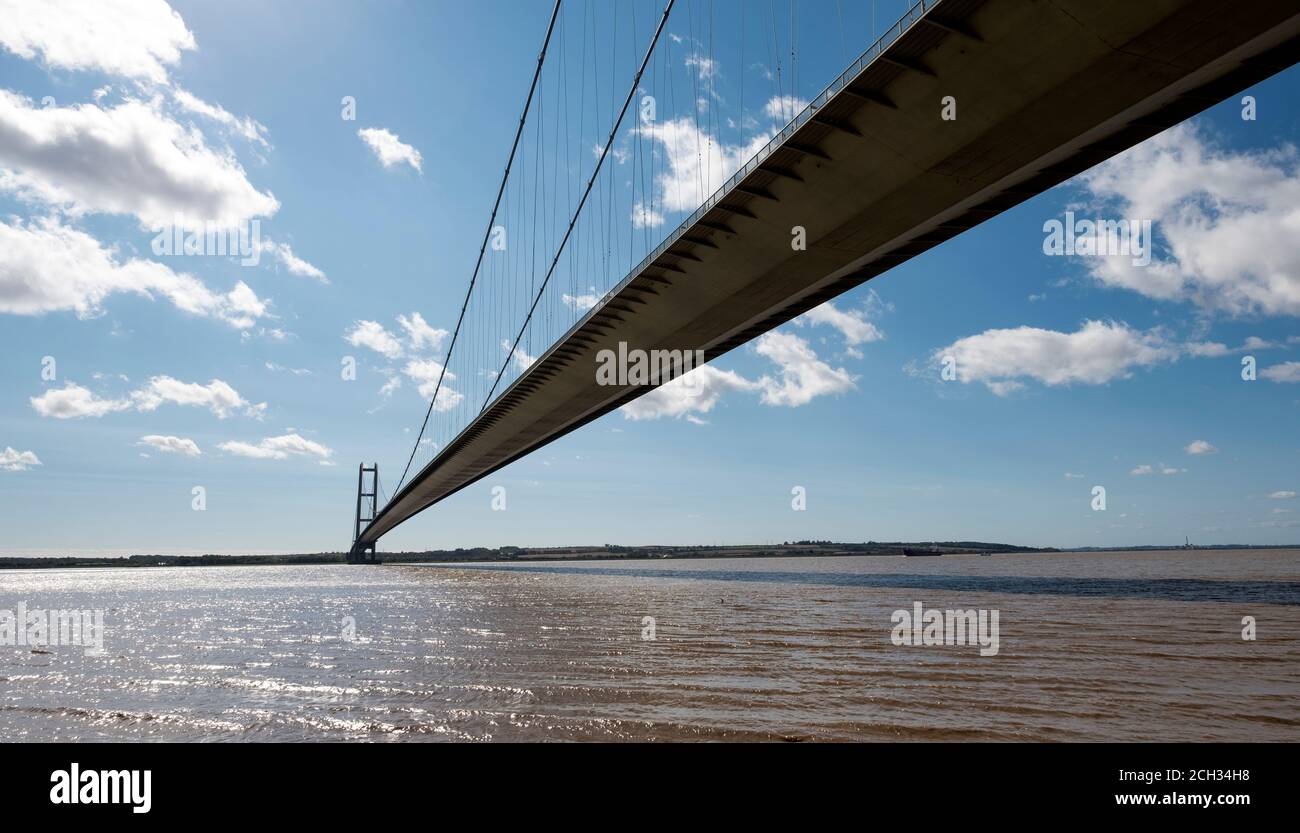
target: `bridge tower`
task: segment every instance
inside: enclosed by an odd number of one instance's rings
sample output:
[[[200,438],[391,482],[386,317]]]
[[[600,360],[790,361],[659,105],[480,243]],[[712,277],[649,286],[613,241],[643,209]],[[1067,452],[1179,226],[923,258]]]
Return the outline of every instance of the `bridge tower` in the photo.
[[[377,513],[378,487],[379,479],[377,462],[369,467],[362,462],[359,467],[357,499],[353,542],[347,558],[347,563],[352,564],[366,563],[371,564],[379,563],[375,553],[375,542],[364,544],[358,544],[361,530],[374,519]],[[367,482],[367,474],[371,475]]]

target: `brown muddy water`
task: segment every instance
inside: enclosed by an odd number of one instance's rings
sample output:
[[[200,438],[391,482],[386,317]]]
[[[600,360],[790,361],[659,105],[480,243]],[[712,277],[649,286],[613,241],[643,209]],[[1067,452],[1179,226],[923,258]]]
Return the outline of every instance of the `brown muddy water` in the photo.
[[[11,741],[612,740],[1300,740],[1300,550],[978,556],[727,559],[528,564],[240,567],[7,571],[0,573],[0,610],[102,609],[104,655],[73,646],[0,645],[0,738]],[[981,656],[980,645],[895,644],[895,610],[913,611],[919,601],[924,609],[997,611],[998,653]],[[1256,639],[1243,639],[1243,617],[1254,617]]]

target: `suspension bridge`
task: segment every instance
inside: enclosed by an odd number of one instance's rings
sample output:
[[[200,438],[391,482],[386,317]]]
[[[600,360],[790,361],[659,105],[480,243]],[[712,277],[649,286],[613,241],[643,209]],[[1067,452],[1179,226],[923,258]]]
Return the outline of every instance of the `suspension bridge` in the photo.
[[[428,407],[410,455],[390,497],[379,486],[378,467],[361,467],[351,561],[372,561],[378,538],[438,501],[663,384],[681,384],[673,370],[644,384],[602,385],[596,375],[601,350],[698,351],[709,361],[1294,64],[1300,55],[1300,7],[1268,0],[921,0],[880,33],[872,26],[865,51],[847,61],[850,26],[839,3],[819,6],[824,15],[839,15],[840,44],[816,44],[821,53],[840,51],[846,69],[808,101],[801,98],[798,3],[789,0],[788,12],[742,0],[717,18],[713,2],[669,0],[662,6],[588,3],[576,11],[556,2],[455,329],[445,354],[415,366]],[[753,111],[779,122],[750,141],[725,141],[718,73],[717,32],[737,27],[737,65],[763,64],[767,87],[740,93],[737,122]],[[669,230],[666,220],[690,212]]]

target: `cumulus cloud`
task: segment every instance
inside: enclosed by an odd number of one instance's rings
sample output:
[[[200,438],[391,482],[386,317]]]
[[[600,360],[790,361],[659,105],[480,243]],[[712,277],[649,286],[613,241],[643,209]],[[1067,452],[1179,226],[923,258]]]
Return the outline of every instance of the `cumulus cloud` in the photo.
[[[517,370],[521,372],[525,371],[536,361],[536,357],[529,354],[519,347],[512,348],[510,341],[502,340],[501,345],[502,349],[509,352]]]
[[[1029,378],[1050,386],[1077,384],[1103,384],[1118,378],[1128,378],[1133,369],[1175,360],[1179,349],[1168,344],[1158,332],[1138,332],[1121,323],[1086,321],[1077,332],[1067,333],[1025,326],[1011,329],[992,329],[960,340],[933,353],[932,361],[941,365],[948,356],[954,360],[957,378],[964,383],[981,382],[996,394],[1004,395],[1024,387],[1020,379]]]
[[[748,380],[733,371],[723,371],[709,365],[703,365],[675,378],[622,407],[625,418],[632,420],[645,420],[663,417],[677,417],[710,412],[728,391],[754,391],[760,388],[758,383]]]
[[[427,399],[438,389],[437,400],[433,408],[439,412],[452,409],[462,402],[465,396],[450,385],[457,378],[453,372],[446,372],[440,390],[437,383],[444,367],[438,360],[420,356],[426,351],[437,351],[450,334],[447,330],[431,326],[418,311],[408,315],[398,315],[397,319],[403,338],[374,321],[364,320],[356,321],[343,337],[352,345],[369,348],[393,362],[406,356],[407,360],[403,366],[390,365],[379,369],[388,377],[378,394],[385,399],[402,387],[402,375],[412,380],[420,394]]]
[[[850,346],[877,341],[884,338],[884,334],[871,322],[867,320],[863,312],[856,310],[840,310],[830,300],[794,319],[796,324],[822,324],[830,326],[838,330]]]
[[[846,392],[854,387],[853,377],[843,368],[835,369],[820,360],[806,341],[795,335],[778,331],[772,331],[759,336],[754,349],[780,366],[780,378],[764,377],[759,381],[763,391],[761,399],[765,404],[795,407],[805,404],[817,396]]]
[[[399,339],[388,331],[378,322],[366,320],[361,320],[354,323],[353,327],[344,335],[345,340],[354,346],[365,347],[381,354],[390,359],[399,358],[403,353],[403,348]]]
[[[214,292],[192,275],[175,272],[159,262],[135,258],[124,260],[89,235],[49,218],[23,224],[17,220],[11,225],[0,220],[0,312],[33,316],[48,312],[71,311],[84,318],[100,314],[102,301],[112,294],[129,293],[149,297],[162,296],[179,309],[189,313],[219,320],[243,330],[267,314],[267,305],[242,280],[229,293]]]
[[[30,402],[37,413],[43,417],[66,419],[86,417],[99,417],[112,412],[130,410],[131,402],[127,399],[110,399],[102,398],[83,386],[68,381],[62,389],[52,389],[39,396],[30,398]]]
[[[683,116],[676,119],[642,123],[633,128],[632,135],[655,143],[665,163],[662,171],[656,175],[655,184],[657,193],[651,207],[642,203],[634,206],[632,218],[635,227],[657,227],[666,220],[661,212],[692,211],[721,187],[724,182],[768,143],[777,129],[773,127],[737,144],[730,144],[699,126],[692,116]],[[807,100],[792,96],[776,96],[765,103],[764,114],[783,124],[807,106]],[[704,69],[704,64],[696,64],[696,70]]]
[[[665,211],[691,211],[697,207],[770,140],[770,135],[760,135],[741,145],[729,145],[696,126],[695,119],[682,117],[678,119],[639,124],[633,132],[642,138],[657,143],[665,161],[664,169],[656,175],[657,196],[655,204]]]
[[[1218,452],[1217,448],[1207,441],[1203,440],[1195,440],[1185,447],[1185,452],[1190,455],[1200,455],[1213,454]]]
[[[1300,362],[1292,361],[1264,368],[1260,372],[1260,376],[1274,382],[1285,383],[1300,383]]]
[[[195,39],[180,16],[163,0],[96,0],[88,3],[81,0],[0,0],[0,46],[24,59],[41,61],[51,68],[75,70],[94,70],[155,83],[167,82],[167,66],[177,64],[183,51],[196,49]]]
[[[809,101],[798,96],[784,95],[771,98],[765,105],[764,112],[769,117],[786,123],[791,120],[808,106]]]
[[[185,127],[160,111],[158,99],[148,102],[128,100],[110,109],[87,103],[68,107],[39,107],[28,98],[0,89],[0,190],[14,193],[24,200],[45,202],[76,214],[95,212],[136,216],[144,227],[164,228],[182,216],[187,223],[210,223],[229,228],[259,216],[271,216],[280,208],[275,196],[255,189],[234,156],[209,149],[200,130]]]
[[[819,396],[843,392],[855,387],[853,377],[843,368],[835,369],[820,360],[805,340],[791,333],[772,331],[761,336],[755,343],[755,351],[778,366],[778,375],[767,374],[754,381],[732,371],[723,371],[709,365],[700,366],[652,390],[620,409],[628,420],[644,420],[665,417],[682,418],[704,425],[697,415],[709,413],[727,392],[759,393],[761,403],[771,406],[799,407]]]
[[[191,439],[167,435],[146,435],[141,437],[138,444],[150,447],[164,453],[171,453],[186,456],[200,456],[201,452],[196,443]]]
[[[651,228],[656,228],[663,225],[666,217],[660,212],[642,202],[637,201],[632,208],[632,224],[634,229]]]
[[[1130,474],[1136,476],[1143,476],[1153,474],[1154,470],[1152,466],[1148,464],[1144,464],[1136,467],[1130,471]]]
[[[35,453],[31,451],[20,452],[11,447],[6,446],[0,454],[0,470],[14,472],[23,471],[33,466],[43,465]]]
[[[416,383],[419,393],[426,399],[433,396],[436,388],[438,391],[437,400],[434,404],[434,410],[440,412],[448,411],[457,406],[464,398],[463,394],[452,389],[448,384],[456,379],[455,374],[449,371],[443,374],[443,366],[438,362],[430,359],[408,361],[404,367],[402,372]],[[442,387],[438,389],[438,381],[441,374],[443,379]]]
[[[407,164],[417,171],[422,171],[422,159],[418,150],[400,141],[397,135],[386,129],[380,128],[363,128],[358,130],[358,134],[372,150],[385,168],[390,168],[399,164]]]
[[[1134,265],[1129,257],[1088,257],[1091,275],[1104,285],[1129,289],[1155,299],[1192,302],[1208,313],[1300,315],[1300,247],[1293,245],[1300,223],[1300,157],[1293,146],[1265,152],[1233,152],[1213,147],[1195,127],[1180,124],[1083,174],[1082,183],[1101,204],[1117,206],[1120,217],[1153,221],[1168,251],[1145,266]]]
[[[333,455],[333,450],[317,442],[304,438],[296,433],[288,433],[283,435],[264,438],[255,444],[241,441],[228,441],[220,444],[219,448],[232,455],[258,459],[286,459],[292,456],[307,457],[314,457],[322,461],[328,461]]]
[[[405,341],[377,321],[357,320],[344,335],[345,340],[355,346],[366,347],[390,359],[397,359],[409,353],[419,353],[426,350],[438,350],[449,334],[447,330],[430,326],[419,312],[413,312],[408,316],[399,314],[396,319],[405,337]]]
[[[1289,490],[1274,491],[1267,496],[1271,499],[1293,499],[1297,497],[1297,492]]]
[[[110,413],[131,410],[146,412],[152,411],[167,403],[185,406],[205,407],[221,419],[240,411],[250,416],[260,417],[266,407],[265,403],[252,405],[227,383],[216,378],[207,385],[182,382],[165,375],[152,377],[147,385],[119,398],[102,397],[75,382],[66,382],[63,388],[51,389],[29,400],[35,411],[43,417],[66,419],[103,416]]]
[[[206,385],[182,382],[165,375],[152,377],[147,385],[131,394],[131,400],[139,411],[152,411],[166,403],[206,408],[220,418],[224,419],[241,410],[250,415],[257,416],[266,405],[253,406],[227,383],[216,378]]]
[[[562,295],[562,302],[568,307],[577,311],[585,311],[594,308],[600,299],[600,296],[593,294],[586,294],[574,296],[566,293]]]
[[[447,330],[430,326],[419,312],[412,312],[410,316],[397,315],[399,324],[406,333],[408,342],[412,350],[418,351],[426,349],[433,350],[438,350],[449,334]]]

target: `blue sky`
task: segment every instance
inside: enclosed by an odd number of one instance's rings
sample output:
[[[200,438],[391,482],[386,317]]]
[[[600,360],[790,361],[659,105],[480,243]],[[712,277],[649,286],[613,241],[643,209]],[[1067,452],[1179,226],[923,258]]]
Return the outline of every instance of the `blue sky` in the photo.
[[[0,485],[8,554],[321,551],[349,544],[358,462],[377,460],[390,487],[406,462],[465,293],[551,8],[545,3],[139,3],[91,30],[55,4],[17,3],[0,41]],[[971,539],[1068,546],[1193,542],[1292,543],[1300,538],[1300,383],[1300,156],[1300,78],[1293,69],[1253,88],[1257,118],[1246,121],[1239,98],[993,220],[713,363],[694,392],[665,390],[591,424],[431,509],[382,540],[381,549],[524,545]],[[748,6],[742,42],[739,4],[679,1],[642,87],[659,108],[653,125],[631,118],[612,147],[584,244],[576,242],[524,350],[535,354],[679,221],[799,104],[812,97],[872,40],[871,5],[800,2],[792,61],[789,4]],[[570,5],[543,80],[542,138],[528,133],[506,224],[527,228],[528,173],[564,171],[564,204],[589,174],[661,8],[640,3]],[[1152,219],[1153,261],[1044,254],[1044,223],[1071,210],[1081,217]],[[453,387],[465,403],[434,416],[435,440],[444,442],[472,401],[477,409],[523,312],[472,315]],[[255,266],[224,256],[154,254],[155,227],[182,212],[238,226],[257,219],[262,246]],[[623,229],[606,268],[591,269],[602,215]],[[486,263],[486,299],[522,274],[503,259]],[[545,253],[562,225],[511,234],[512,256],[526,243]],[[558,92],[590,65],[590,114]],[[882,1],[874,8],[878,33],[905,5]],[[491,488],[506,487],[507,511],[491,511]],[[1242,380],[1242,357],[1254,356],[1259,378]],[[1107,510],[1092,510],[1094,486],[1106,488]],[[793,488],[806,489],[806,511],[791,509]],[[940,377],[943,357],[955,358],[958,378]],[[341,378],[345,357],[356,360],[356,379]],[[194,487],[202,487],[207,509],[194,511]]]

